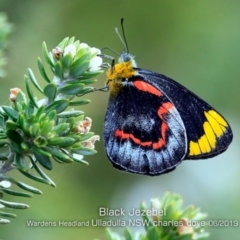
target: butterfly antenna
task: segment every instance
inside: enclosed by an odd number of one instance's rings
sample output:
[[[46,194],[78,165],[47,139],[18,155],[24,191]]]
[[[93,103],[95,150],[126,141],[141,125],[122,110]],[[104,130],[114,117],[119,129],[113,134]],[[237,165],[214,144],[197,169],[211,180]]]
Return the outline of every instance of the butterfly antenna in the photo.
[[[115,28],[115,30],[119,38],[123,44],[127,53],[129,53],[129,49],[127,43],[124,31],[123,22],[123,17],[121,20],[121,24],[123,39],[122,37],[118,31],[118,28]]]
[[[109,50],[116,54],[118,56],[120,56],[120,54],[111,48],[107,47],[105,47],[101,49],[101,53],[103,50]]]
[[[124,28],[123,24],[124,20],[125,19],[121,18],[121,25],[122,31],[124,42],[126,44],[124,44],[126,48],[127,52],[128,53],[129,53],[129,49],[127,43],[126,36],[125,35]]]

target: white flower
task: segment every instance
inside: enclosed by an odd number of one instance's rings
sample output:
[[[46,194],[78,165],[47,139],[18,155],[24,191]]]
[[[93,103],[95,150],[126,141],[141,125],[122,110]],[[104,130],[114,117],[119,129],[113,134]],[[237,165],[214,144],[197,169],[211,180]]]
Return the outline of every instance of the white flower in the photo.
[[[73,57],[75,57],[76,53],[76,48],[74,44],[71,44],[67,46],[64,50],[64,54],[62,55],[66,56],[65,55],[70,53],[72,56]]]
[[[79,49],[90,47],[85,43],[80,43],[79,45]]]
[[[90,51],[92,55],[95,54],[101,54],[101,53],[100,49],[93,47],[90,49]]]
[[[5,180],[4,180],[0,182],[0,186],[4,188],[8,188],[12,185],[11,184],[9,181]]]
[[[95,56],[95,57],[91,59],[89,67],[89,71],[92,72],[97,71],[101,69],[102,62],[102,58],[98,56]]]

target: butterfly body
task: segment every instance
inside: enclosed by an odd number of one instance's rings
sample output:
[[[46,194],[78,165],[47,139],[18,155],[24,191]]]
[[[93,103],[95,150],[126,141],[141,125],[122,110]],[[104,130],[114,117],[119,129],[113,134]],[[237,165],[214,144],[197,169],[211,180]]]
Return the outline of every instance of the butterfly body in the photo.
[[[104,135],[105,147],[107,155],[115,167],[121,170],[138,174],[153,175],[157,175],[171,171],[180,163],[186,159],[197,159],[213,157],[226,150],[232,140],[233,135],[230,127],[226,120],[214,109],[208,104],[190,91],[177,82],[163,75],[137,67],[132,55],[124,52],[120,57],[120,61],[107,71],[107,84],[109,88],[110,96],[104,124]]]

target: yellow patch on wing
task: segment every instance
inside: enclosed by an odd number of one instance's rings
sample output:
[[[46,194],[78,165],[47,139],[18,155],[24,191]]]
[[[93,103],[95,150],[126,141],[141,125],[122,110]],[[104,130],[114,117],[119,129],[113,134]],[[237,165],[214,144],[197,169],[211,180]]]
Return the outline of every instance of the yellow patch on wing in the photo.
[[[196,142],[190,141],[189,145],[190,153],[189,151],[189,156],[199,155],[201,152],[198,142]]]
[[[214,110],[210,110],[207,114],[206,112],[205,115],[207,118],[213,129],[219,138],[223,133],[224,131],[225,133],[226,128],[228,125],[226,121],[216,112]]]
[[[213,110],[211,110],[207,112],[204,112],[205,116],[208,120],[203,123],[203,127],[204,133],[197,141],[190,141],[189,144],[189,156],[194,156],[209,153],[216,148],[217,140],[217,138],[219,138],[224,135],[225,130],[228,126],[227,122],[216,112]]]

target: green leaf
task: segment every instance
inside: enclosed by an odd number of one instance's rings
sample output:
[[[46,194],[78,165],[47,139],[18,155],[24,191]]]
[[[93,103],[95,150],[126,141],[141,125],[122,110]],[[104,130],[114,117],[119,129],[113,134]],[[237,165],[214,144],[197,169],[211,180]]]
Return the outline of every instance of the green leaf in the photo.
[[[88,61],[89,59],[90,61],[91,52],[90,51],[90,47],[88,46],[89,47],[79,48],[81,49],[77,48],[77,52],[75,57],[75,61],[76,61],[80,58],[87,53],[88,53],[89,57]]]
[[[69,125],[70,129],[72,129],[76,120],[77,119],[82,117],[82,119],[84,115],[81,115],[77,117],[70,117],[66,119],[66,122],[70,124]]]
[[[109,240],[122,240],[122,239],[119,234],[116,233],[111,231],[109,228],[106,228],[106,232],[107,238]]]
[[[20,169],[18,169],[22,174],[31,179],[35,181],[49,185],[53,185],[52,184],[49,180],[39,177],[28,172],[23,171]]]
[[[92,72],[88,71],[84,73],[83,73],[79,79],[79,80],[82,79],[82,80],[85,79],[89,79],[94,78],[103,73],[103,71],[98,71]]]
[[[133,240],[130,229],[129,228],[125,228],[123,235],[124,235],[125,239],[126,240]]]
[[[80,135],[81,137],[80,138],[81,143],[82,142],[87,140],[94,135],[94,132],[88,132],[88,133]]]
[[[42,47],[42,51],[45,59],[48,64],[52,67],[54,67],[54,64],[51,58],[50,58],[48,50],[45,42],[43,42]]]
[[[3,161],[8,160],[8,157],[2,154],[0,154],[0,160]]]
[[[22,150],[21,145],[15,142],[10,140],[10,144],[12,149],[13,150],[17,153],[21,154],[22,152]]]
[[[49,170],[52,170],[52,163],[49,157],[46,156],[38,153],[35,151],[34,154],[37,161],[45,168]]]
[[[176,236],[172,237],[172,240],[190,240],[195,239],[193,240],[197,239],[199,239],[194,237],[193,239],[193,234],[191,233],[189,234],[185,234],[178,236]]]
[[[93,149],[81,147],[80,149],[72,149],[72,152],[82,155],[92,155],[97,153],[97,151]]]
[[[24,93],[23,93],[20,91],[17,93],[16,102],[21,103],[26,101],[26,99]]]
[[[63,39],[62,42],[59,43],[58,46],[59,47],[62,49],[64,49],[67,44],[68,44],[69,38],[70,37],[67,37]]]
[[[43,91],[41,87],[39,85],[31,69],[29,67],[28,70],[28,75],[31,81],[36,88],[40,93],[43,93]]]
[[[17,181],[14,179],[9,177],[5,179],[9,180],[11,183],[18,185],[17,186],[27,191],[37,194],[41,194],[43,193],[39,190],[33,187],[19,181]]]
[[[65,131],[70,130],[69,125],[69,123],[61,123],[57,125],[53,128],[53,130],[54,132],[58,134],[59,134]]]
[[[1,133],[0,136],[0,140],[5,139],[7,139],[7,137],[5,133]],[[1,141],[1,143],[2,143],[2,142]]]
[[[73,59],[72,55],[69,53],[67,54],[60,60],[62,64],[64,69],[69,69],[72,63]]]
[[[78,82],[82,83],[86,85],[95,83],[96,81],[97,83],[97,79],[78,79]]]
[[[86,161],[82,159],[81,160],[76,158],[73,156],[72,157],[74,161],[75,162],[88,165],[90,164]]]
[[[48,141],[49,145],[63,147],[68,147],[74,144],[77,141],[73,138],[69,137],[53,137],[55,138],[50,138]]]
[[[55,157],[52,158],[57,162],[61,164],[64,164],[64,162]]]
[[[52,131],[53,128],[55,124],[55,121],[53,120],[49,121],[45,121],[43,125],[42,123],[41,130],[41,134],[45,136]]]
[[[0,216],[5,217],[12,218],[16,218],[17,215],[16,215],[12,213],[0,212]],[[2,219],[1,218],[1,220],[2,220]],[[0,223],[1,223],[1,222],[0,221]]]
[[[25,75],[25,79],[24,77],[27,92],[28,94],[28,96],[31,102],[34,107],[38,108],[38,105],[35,99],[34,94],[33,94],[31,89],[30,86],[28,77]]]
[[[148,228],[147,233],[147,239],[155,240],[159,240],[159,237],[157,233],[157,229],[156,228],[151,226],[151,227]]]
[[[24,133],[24,134],[29,135],[29,126],[26,119],[25,118],[23,114],[19,114],[19,122],[20,126]]]
[[[57,61],[54,67],[55,73],[55,74],[61,81],[64,77],[64,70],[61,62],[59,60],[58,63]]]
[[[17,101],[15,103],[15,110],[18,112],[22,112],[23,109],[21,104]],[[22,102],[20,102],[23,104],[26,104]]]
[[[51,110],[53,111],[48,112],[46,116],[47,117],[49,121],[54,120],[55,123],[55,119],[57,115],[56,110]]]
[[[7,115],[11,118],[16,121],[18,118],[18,112],[17,112],[12,108],[8,106],[3,105],[2,108]]]
[[[77,60],[71,67],[70,70],[69,75],[73,77],[74,78],[80,77],[89,67],[90,61],[83,62],[79,63]]]
[[[29,131],[30,135],[35,137],[36,136],[39,134],[40,129],[38,128],[40,128],[40,124],[38,123],[34,123],[36,124],[32,124],[29,128]]]
[[[27,105],[26,112],[25,113],[27,118],[30,118],[31,116],[34,112],[34,106],[30,101]]]
[[[39,57],[37,60],[38,64],[38,68],[40,72],[40,73],[44,79],[45,79],[47,83],[50,83],[51,81],[48,77],[45,70],[41,59]]]
[[[80,42],[81,41],[77,40],[73,43],[75,45],[76,49],[78,49]]]
[[[44,90],[44,95],[48,98],[49,102],[55,101],[53,100],[55,99],[57,92],[57,87],[55,83],[50,83],[45,86],[43,92]]]
[[[40,174],[39,175],[50,182],[51,182],[51,186],[56,187],[55,183],[41,170],[41,167],[40,169],[32,158],[31,157],[31,162],[36,171]]]
[[[39,123],[39,126],[43,126],[41,125],[45,122],[47,114],[45,113],[47,112],[43,112],[43,114],[42,112],[39,118],[38,117],[37,123]],[[45,107],[44,110],[46,109]]]
[[[47,151],[46,151],[41,148],[39,148],[35,146],[34,145],[33,150],[34,154],[37,154],[42,155],[47,157],[51,157],[53,155]]]
[[[17,166],[18,169],[25,172],[28,171],[29,168],[28,167],[26,164],[26,162],[24,158],[25,157],[23,157],[19,154],[16,153],[14,157],[14,161]]]
[[[69,104],[69,106],[78,106],[87,104],[91,102],[91,100],[85,99],[77,101],[71,101]]]
[[[14,190],[3,188],[2,187],[1,191],[7,194],[16,196],[25,197],[31,198],[32,196],[33,195],[26,192],[19,192]]]
[[[0,115],[3,117],[7,116],[7,115],[3,110],[1,106],[0,107]]]
[[[48,152],[52,154],[52,156],[53,156],[66,163],[70,163],[74,161],[68,156],[68,155],[64,153],[60,150],[58,148],[50,147],[44,147],[43,149]]]
[[[2,127],[0,128],[5,127],[5,118],[4,117],[0,115],[0,127]],[[1,110],[4,114],[5,115],[6,115],[2,108],[1,107],[0,105],[0,112]]]
[[[79,55],[81,51],[81,50],[77,52],[76,58],[77,60],[73,63],[72,67],[79,65],[81,65],[81,63],[88,61],[90,61],[91,54],[90,51],[88,51],[83,54],[80,55],[82,56]]]
[[[144,224],[144,227],[147,232],[149,228],[153,226],[152,225],[151,222],[146,214],[143,214],[142,217],[143,221],[147,222],[145,223],[150,223],[148,224]],[[145,202],[141,202],[140,207],[141,212],[145,212],[146,208],[146,203]]]
[[[80,141],[81,137],[80,134],[69,133],[68,136],[69,137],[74,138],[76,141],[77,142]],[[77,150],[79,148],[79,144],[77,143],[76,142],[77,145]]]
[[[47,112],[54,110],[56,110],[57,113],[63,112],[68,106],[69,104],[69,100],[67,99],[63,99],[55,101],[53,103],[48,106],[45,110]]]
[[[6,123],[6,128],[9,129],[15,130],[20,127],[18,124],[10,120],[7,120]]]
[[[67,45],[73,44],[75,40],[75,37],[71,37],[68,41]]]
[[[25,209],[29,208],[29,206],[25,204],[13,202],[5,201],[0,199],[0,204],[4,205],[5,207],[17,209]]]
[[[38,122],[42,116],[43,112],[44,114],[45,107],[44,106],[40,106],[37,110],[35,114],[35,123],[37,121]]]
[[[95,90],[95,88],[93,87],[85,87],[84,90],[83,88],[79,94],[82,95],[96,91]]]
[[[22,141],[23,143],[24,139],[22,137],[17,131],[13,130],[9,129],[11,130],[7,130],[6,133],[6,134],[10,140],[18,144],[21,144]]]
[[[77,84],[68,84],[58,89],[58,92],[66,95],[74,95],[79,94],[84,87],[84,84],[80,84],[81,83]]]
[[[59,118],[65,118],[76,117],[81,115],[85,113],[83,112],[78,110],[74,110],[72,111],[66,111],[61,113],[57,115]]]

